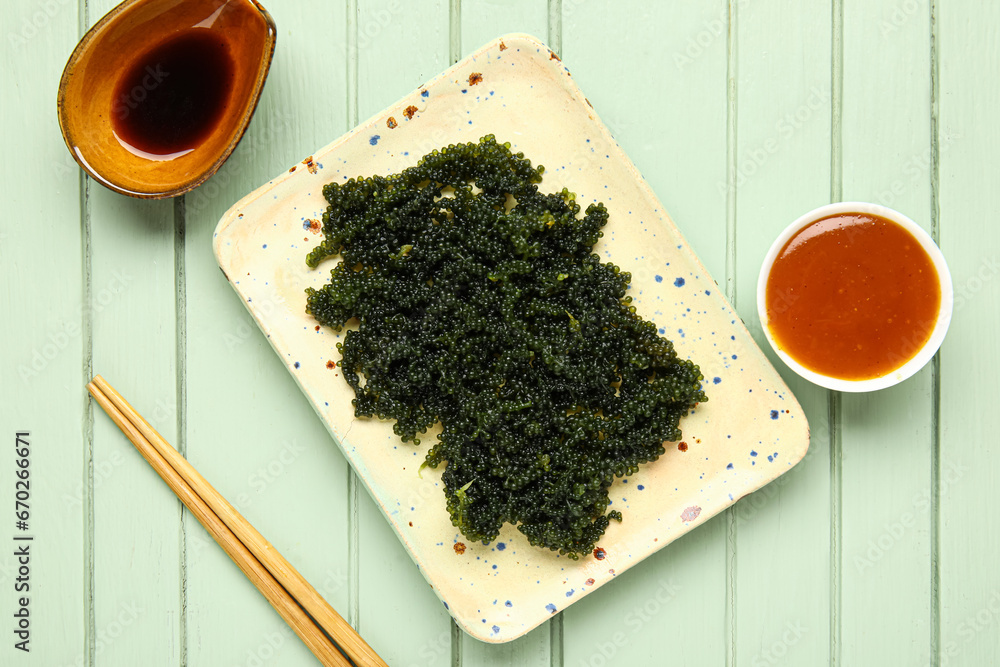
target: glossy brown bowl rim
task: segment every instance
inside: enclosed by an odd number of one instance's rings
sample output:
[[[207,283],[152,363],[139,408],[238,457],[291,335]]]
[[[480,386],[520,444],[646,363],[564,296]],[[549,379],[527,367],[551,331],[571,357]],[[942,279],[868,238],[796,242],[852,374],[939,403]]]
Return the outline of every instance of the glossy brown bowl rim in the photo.
[[[245,112],[235,136],[209,168],[196,174],[192,179],[176,188],[161,192],[145,192],[128,189],[93,169],[76,151],[65,121],[66,115],[65,97],[70,74],[75,68],[84,52],[90,45],[101,29],[132,5],[146,0],[125,0],[107,13],[88,30],[72,52],[62,73],[57,91],[57,115],[61,134],[71,155],[84,171],[104,186],[118,193],[141,199],[162,199],[180,196],[198,187],[215,174],[228,159],[244,135],[259,103],[273,58],[277,37],[276,24],[267,10],[256,0],[249,0],[261,15],[268,29],[266,61],[263,68],[259,68],[253,90],[253,100]]]

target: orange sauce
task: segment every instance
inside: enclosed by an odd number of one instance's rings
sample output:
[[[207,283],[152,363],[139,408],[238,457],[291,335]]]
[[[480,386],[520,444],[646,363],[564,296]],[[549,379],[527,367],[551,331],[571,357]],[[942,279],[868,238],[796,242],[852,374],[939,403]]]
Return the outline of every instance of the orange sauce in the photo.
[[[865,380],[883,376],[904,365],[926,343],[936,323],[941,299],[939,278],[931,258],[916,239],[900,225],[874,214],[848,213],[823,218],[802,229],[785,244],[771,268],[766,287],[766,304],[768,327],[779,348],[807,368],[822,375],[848,380]]]

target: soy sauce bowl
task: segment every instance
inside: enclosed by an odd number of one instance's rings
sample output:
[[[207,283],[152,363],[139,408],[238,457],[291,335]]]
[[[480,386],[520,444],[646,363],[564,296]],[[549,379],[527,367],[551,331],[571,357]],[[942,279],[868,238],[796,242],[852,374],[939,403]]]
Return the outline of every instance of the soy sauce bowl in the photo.
[[[267,11],[255,0],[126,0],[108,13],[87,32],[70,57],[60,80],[57,103],[60,127],[67,147],[80,166],[97,181],[116,192],[139,198],[163,198],[181,195],[200,185],[221,167],[243,136],[255,110],[268,73],[276,42],[276,26]],[[182,126],[179,133],[192,141],[163,150],[123,137],[122,119],[150,95],[167,94],[156,87],[180,84],[183,76],[151,67],[149,76],[138,79],[139,83],[123,93],[119,84],[141,59],[181,35],[209,35],[228,55],[228,88],[222,96],[218,115],[196,138]]]
[[[944,257],[932,238],[918,225],[905,215],[881,205],[859,202],[841,202],[820,207],[801,216],[785,229],[776,239],[765,257],[759,275],[757,287],[757,304],[759,318],[766,338],[774,351],[795,373],[813,383],[828,389],[846,392],[869,392],[893,386],[914,375],[931,360],[943,342],[952,317],[953,303],[953,292],[951,275]],[[912,351],[912,345],[902,354],[891,348],[886,348],[888,352],[907,361],[875,377],[851,379],[817,371],[796,358],[777,338],[770,324],[767,303],[767,287],[776,261],[792,239],[812,224],[829,217],[852,214],[882,218],[901,227],[922,249],[936,272],[940,298],[932,326],[924,327],[923,332],[930,328],[930,333],[917,350]],[[884,260],[882,256],[869,252],[862,263],[872,265]],[[820,321],[802,321],[801,326],[830,327],[827,323]],[[844,263],[830,266],[830,271],[846,271]],[[794,293],[786,296],[786,302],[793,303],[798,298]]]

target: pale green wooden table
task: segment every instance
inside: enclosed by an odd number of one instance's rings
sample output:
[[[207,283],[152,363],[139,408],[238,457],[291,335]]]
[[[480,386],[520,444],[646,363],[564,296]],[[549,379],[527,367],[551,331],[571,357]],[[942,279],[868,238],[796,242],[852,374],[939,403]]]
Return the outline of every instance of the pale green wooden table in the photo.
[[[55,116],[55,90],[63,65],[82,32],[113,5],[113,0],[4,2],[0,158],[0,296],[3,314],[0,505],[9,509],[0,527],[0,665],[196,667],[316,664],[314,658],[87,397],[83,386],[93,373],[104,373],[310,579],[392,665],[939,665],[985,666],[1000,664],[1000,512],[998,508],[1000,329],[1000,130],[1000,3],[977,0],[693,0],[605,2],[600,0],[346,0],[272,0],[266,3],[279,28],[277,52],[264,95],[246,138],[215,178],[181,200],[144,202],[115,195],[82,175],[63,146]],[[799,214],[831,200],[869,200],[898,208],[935,234],[951,266],[957,292],[954,322],[938,360],[904,385],[872,395],[836,395],[782,373],[809,415],[814,435],[807,459],[785,476],[517,641],[499,647],[482,644],[456,629],[215,265],[210,242],[215,223],[233,202],[487,41],[510,30],[534,33],[557,52],[761,343],[754,291],[759,263],[776,234]],[[14,442],[17,430],[31,431],[31,653],[14,650]]]

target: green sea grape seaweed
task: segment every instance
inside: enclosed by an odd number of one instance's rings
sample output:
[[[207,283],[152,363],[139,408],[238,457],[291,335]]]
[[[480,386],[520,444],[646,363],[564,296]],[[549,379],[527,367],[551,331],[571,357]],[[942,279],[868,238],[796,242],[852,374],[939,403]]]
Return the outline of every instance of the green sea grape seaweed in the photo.
[[[591,552],[612,518],[622,520],[619,511],[609,511],[609,489],[615,478],[633,474],[665,452],[664,442],[680,440],[679,420],[705,398],[699,366],[676,355],[673,344],[639,316],[626,293],[631,277],[593,252],[609,216],[602,203],[590,204],[582,216],[573,192],[540,193],[543,169],[489,135],[476,142],[436,149],[400,173],[329,183],[322,192],[330,205],[323,217],[323,240],[306,258],[310,267],[339,254],[329,282],[320,289],[307,289],[307,311],[321,324],[346,333],[339,345],[341,373],[353,389],[356,416],[394,420],[394,433],[417,446],[420,435],[439,422],[442,428],[423,465],[442,470],[447,509],[455,526],[471,541],[494,541],[504,523],[514,524],[530,543],[576,559]]]

